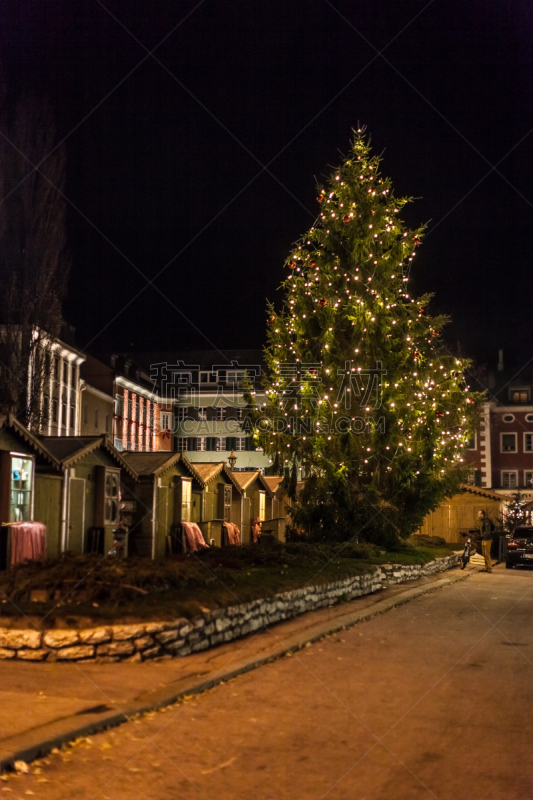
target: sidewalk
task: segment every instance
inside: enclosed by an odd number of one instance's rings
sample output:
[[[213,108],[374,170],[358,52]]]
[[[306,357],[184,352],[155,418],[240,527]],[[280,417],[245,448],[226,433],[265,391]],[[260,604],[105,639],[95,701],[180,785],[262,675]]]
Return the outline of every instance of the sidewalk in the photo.
[[[15,760],[30,761],[69,741],[118,725],[137,715],[174,702],[186,695],[198,694],[222,682],[288,654],[343,628],[368,619],[428,592],[451,585],[480,570],[470,565],[464,572],[457,569],[386,589],[355,600],[303,615],[227,644],[183,658],[137,663],[98,664],[7,662],[1,662],[0,717],[0,771],[11,766]]]

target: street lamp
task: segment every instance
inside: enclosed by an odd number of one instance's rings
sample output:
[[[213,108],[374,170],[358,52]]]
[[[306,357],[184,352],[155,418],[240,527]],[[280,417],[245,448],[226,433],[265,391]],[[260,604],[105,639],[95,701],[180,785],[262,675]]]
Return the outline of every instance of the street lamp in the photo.
[[[230,467],[230,469],[232,472],[234,468],[237,460],[237,456],[236,458],[233,448],[231,454],[228,459]]]

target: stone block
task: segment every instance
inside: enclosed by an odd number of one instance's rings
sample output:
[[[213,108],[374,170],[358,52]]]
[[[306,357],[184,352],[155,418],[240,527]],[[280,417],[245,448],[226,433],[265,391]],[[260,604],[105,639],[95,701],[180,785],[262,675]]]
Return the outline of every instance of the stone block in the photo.
[[[208,648],[209,646],[209,640],[207,639],[203,639],[199,641],[194,643],[191,648],[192,652],[196,652],[204,650]]]
[[[155,658],[159,656],[162,650],[161,646],[156,646],[142,652],[143,661],[149,659]]]
[[[142,651],[154,646],[155,642],[154,638],[151,636],[145,636],[134,640],[134,645],[137,651]]]
[[[210,636],[215,630],[215,626],[214,622],[210,622],[209,624],[204,627],[203,634],[206,636]]]
[[[111,628],[105,627],[98,627],[96,628],[79,630],[79,637],[81,642],[85,644],[100,644],[111,640]]]
[[[178,630],[175,629],[155,634],[155,637],[158,642],[162,644],[166,644],[176,640],[179,634]]]
[[[113,641],[122,641],[143,636],[145,633],[145,625],[133,624],[128,625],[113,626],[112,631],[113,637]]]
[[[0,660],[8,659],[13,658],[15,657],[16,651],[14,650],[9,650],[4,648],[0,648]]]
[[[132,641],[119,641],[117,642],[112,642],[108,644],[102,644],[97,646],[97,656],[123,656],[132,655],[135,649]]]
[[[93,660],[97,663],[102,664],[116,663],[120,661],[120,660],[119,656],[100,656]]]
[[[61,629],[59,630],[52,630],[45,633],[43,637],[43,643],[47,646],[53,648],[60,648],[76,644],[80,641],[78,633],[76,630]]]
[[[30,630],[15,630],[0,628],[0,647],[10,649],[26,648],[37,649],[41,647],[42,635],[40,631]]]
[[[189,624],[185,624],[184,626],[180,627],[179,632],[180,637],[186,637],[193,629],[191,625]]]
[[[215,623],[215,627],[217,632],[222,632],[226,630],[230,625],[231,624],[229,619],[222,617],[220,617],[216,619]]]
[[[79,646],[66,647],[57,651],[57,660],[77,660],[83,658],[89,658],[94,656],[94,646],[90,645],[83,645]]]
[[[181,638],[165,646],[165,650],[170,653],[174,654],[178,652],[181,648],[185,646],[185,640]]]
[[[191,647],[187,646],[180,649],[176,654],[176,655],[181,656],[187,656],[191,654]]]
[[[210,638],[210,642],[213,646],[218,644],[224,641],[224,635],[221,633],[214,633]]]
[[[149,623],[145,625],[145,630],[147,634],[153,634],[165,631],[174,626],[170,623]]]
[[[143,660],[142,656],[140,652],[136,652],[134,655],[126,659],[127,664],[128,663],[138,663],[142,661]]]
[[[26,650],[22,649],[17,651],[17,658],[19,659],[31,661],[44,661],[47,657],[49,651],[41,649],[30,649]]]

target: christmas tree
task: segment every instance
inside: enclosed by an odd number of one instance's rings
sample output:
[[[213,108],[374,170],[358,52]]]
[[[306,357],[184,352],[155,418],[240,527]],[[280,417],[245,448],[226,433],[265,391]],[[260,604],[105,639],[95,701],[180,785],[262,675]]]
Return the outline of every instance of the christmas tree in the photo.
[[[424,229],[410,230],[403,224],[399,214],[410,198],[395,198],[390,180],[380,174],[380,157],[372,155],[369,142],[361,130],[356,133],[350,153],[318,193],[319,213],[314,226],[294,245],[286,262],[285,298],[280,311],[269,305],[266,401],[255,413],[256,442],[272,457],[274,472],[290,474],[293,492],[297,466],[305,466],[306,482],[294,510],[294,524],[312,538],[363,539],[389,543],[414,532],[430,510],[456,491],[464,476],[460,469],[465,444],[474,427],[474,413],[479,399],[468,392],[463,378],[467,362],[446,353],[440,336],[447,317],[430,315],[426,307],[432,295],[412,299],[407,291],[410,269]]]
[[[531,514],[527,507],[527,503],[524,501],[520,492],[512,493],[512,499],[505,504],[502,521],[505,532],[512,535],[518,526],[530,524]]]

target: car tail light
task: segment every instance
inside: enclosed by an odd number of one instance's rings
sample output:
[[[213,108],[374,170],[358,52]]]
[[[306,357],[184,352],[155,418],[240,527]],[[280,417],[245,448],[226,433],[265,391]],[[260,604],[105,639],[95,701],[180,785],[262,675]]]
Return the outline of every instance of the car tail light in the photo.
[[[507,544],[507,549],[509,550],[513,550],[518,549],[519,545],[519,543],[515,541],[508,541]]]

